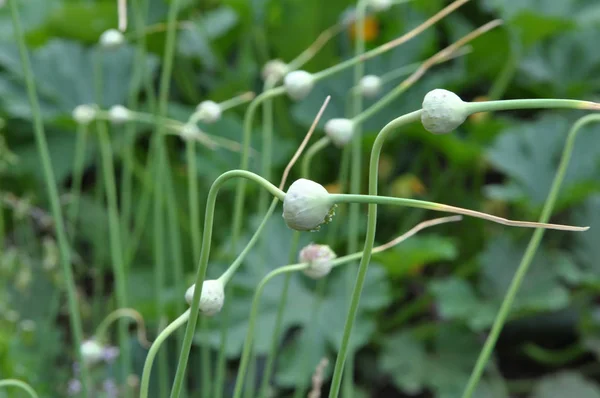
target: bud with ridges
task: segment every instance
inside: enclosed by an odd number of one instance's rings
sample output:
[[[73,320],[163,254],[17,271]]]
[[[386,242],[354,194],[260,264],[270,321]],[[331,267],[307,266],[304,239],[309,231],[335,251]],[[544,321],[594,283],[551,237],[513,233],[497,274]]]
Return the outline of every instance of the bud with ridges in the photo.
[[[366,75],[360,80],[359,84],[360,92],[364,97],[371,98],[376,96],[380,93],[382,84],[380,77],[373,75]]]
[[[392,0],[368,0],[368,4],[374,11],[378,12],[387,10],[392,6],[393,2]]]
[[[315,231],[319,229],[322,224],[326,224],[330,222],[334,214],[335,205],[331,202],[328,191],[321,185],[313,181],[301,178],[292,183],[285,196],[283,202],[283,217],[288,227],[298,231]]]
[[[354,123],[351,119],[343,118],[335,118],[328,121],[325,125],[324,129],[327,135],[336,146],[341,147],[345,146],[352,138],[354,130]]]
[[[450,91],[442,89],[434,89],[426,94],[423,101],[421,119],[423,125],[426,130],[435,134],[441,134],[448,133],[454,130],[464,122],[469,114],[466,103],[459,98],[456,94]]]
[[[276,81],[280,81],[285,76],[288,71],[288,65],[279,59],[275,59],[267,62],[264,66],[262,70],[262,76],[264,80],[271,78]]]
[[[319,279],[329,274],[333,266],[332,261],[337,257],[334,251],[327,245],[320,245],[311,243],[302,249],[299,254],[299,262],[303,263],[307,262],[311,264],[303,271],[306,275],[314,279]]]
[[[201,313],[207,316],[212,316],[219,312],[223,306],[225,297],[224,286],[221,280],[217,279],[218,280],[207,280],[203,282],[199,308]],[[193,285],[185,292],[185,301],[191,306],[195,289],[195,285]]]
[[[109,109],[108,114],[109,120],[113,123],[118,124],[122,124],[130,119],[130,111],[125,107],[121,105],[114,105]]]
[[[96,115],[96,110],[92,105],[79,105],[75,107],[72,113],[72,116],[75,121],[80,124],[84,124],[84,125],[88,124],[95,119]]]
[[[302,70],[298,70],[287,73],[284,78],[284,86],[289,97],[294,100],[300,100],[304,98],[309,94],[312,89],[314,85],[314,79],[313,75],[305,71]]]
[[[123,34],[119,30],[113,29],[109,29],[101,34],[99,41],[100,45],[104,48],[109,49],[116,48],[120,46],[125,42],[125,38]]]
[[[214,123],[220,119],[222,110],[219,104],[213,101],[207,100],[201,102],[196,109],[201,120],[206,123]]]

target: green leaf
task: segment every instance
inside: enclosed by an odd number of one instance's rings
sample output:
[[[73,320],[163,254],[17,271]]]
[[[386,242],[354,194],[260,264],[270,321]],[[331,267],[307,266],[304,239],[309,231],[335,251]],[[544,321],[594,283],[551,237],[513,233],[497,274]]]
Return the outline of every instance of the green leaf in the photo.
[[[585,379],[581,374],[568,371],[563,371],[552,376],[546,377],[536,385],[530,398],[563,398],[568,396],[580,398],[600,398],[600,390],[596,384]]]
[[[559,161],[571,123],[568,119],[557,115],[547,114],[531,122],[524,122],[506,129],[495,141],[487,152],[487,157],[493,168],[504,173],[510,178],[507,183],[499,186],[493,185],[486,188],[487,195],[494,199],[513,201],[526,200],[535,207],[542,205],[545,201],[556,173]],[[558,208],[567,206],[587,195],[597,184],[599,171],[597,158],[600,154],[600,134],[593,134],[598,126],[588,126],[585,131],[580,132],[574,147],[572,156],[558,200]]]
[[[590,230],[579,234],[575,234],[574,239],[574,252],[582,271],[586,277],[582,282],[599,281],[600,265],[598,261],[600,254],[599,236],[600,232],[600,195],[597,194],[586,200],[581,208],[575,213],[573,222],[591,226]]]

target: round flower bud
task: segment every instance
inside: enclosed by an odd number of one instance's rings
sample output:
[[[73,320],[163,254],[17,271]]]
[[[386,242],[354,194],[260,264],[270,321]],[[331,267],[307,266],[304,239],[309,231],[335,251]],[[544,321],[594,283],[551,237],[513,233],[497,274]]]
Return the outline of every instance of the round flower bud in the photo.
[[[100,45],[104,48],[108,49],[117,48],[125,42],[125,38],[123,34],[119,30],[113,29],[109,29],[101,34],[99,41]]]
[[[345,146],[352,138],[354,129],[354,123],[351,119],[341,118],[335,118],[331,119],[326,123],[324,128],[327,135],[336,146],[341,147]]]
[[[219,312],[223,306],[225,297],[224,286],[220,280],[207,280],[203,282],[199,308],[201,313],[207,316],[212,316]],[[193,285],[185,292],[185,301],[191,306],[195,289],[195,285]]]
[[[187,123],[181,128],[180,135],[182,139],[187,140],[192,140],[197,138],[201,135],[200,130],[195,124]]]
[[[330,222],[334,214],[334,206],[330,201],[328,191],[321,185],[313,181],[301,178],[295,181],[289,188],[285,196],[283,203],[283,217],[288,227],[300,231],[315,231],[319,229],[321,225]]]
[[[308,276],[314,279],[319,279],[329,274],[333,266],[332,261],[337,257],[334,251],[327,245],[312,244],[312,243],[300,250],[299,257],[299,263],[309,262],[310,266],[303,271]]]
[[[284,78],[284,86],[286,90],[289,97],[294,100],[300,100],[304,98],[309,94],[312,89],[314,85],[314,79],[313,75],[305,71],[301,70],[297,70],[286,74]]]
[[[86,125],[93,121],[96,115],[96,110],[93,106],[87,105],[79,105],[73,109],[72,116],[77,123]]]
[[[426,130],[435,134],[441,134],[448,133],[454,130],[463,123],[468,115],[466,104],[457,95],[450,91],[442,89],[434,89],[426,94],[423,101],[421,119],[423,125]]]
[[[80,350],[84,363],[88,365],[92,365],[101,362],[104,358],[104,346],[95,340],[91,339],[90,340],[86,340],[80,345]]]
[[[217,121],[221,118],[221,109],[220,105],[213,101],[207,100],[202,102],[197,106],[196,110],[198,113],[201,120],[206,123],[213,123]]]
[[[381,78],[377,76],[373,75],[366,75],[360,80],[359,85],[361,94],[365,97],[370,98],[374,97],[379,94],[382,85]]]
[[[108,114],[109,120],[113,123],[118,124],[122,124],[130,119],[130,111],[125,107],[121,105],[114,105],[109,109]]]
[[[378,12],[387,10],[392,6],[393,2],[392,0],[369,0],[368,4],[374,11]]]
[[[280,81],[286,74],[288,70],[288,65],[279,59],[275,59],[267,62],[264,66],[262,70],[262,76],[265,81],[270,77],[276,81]]]

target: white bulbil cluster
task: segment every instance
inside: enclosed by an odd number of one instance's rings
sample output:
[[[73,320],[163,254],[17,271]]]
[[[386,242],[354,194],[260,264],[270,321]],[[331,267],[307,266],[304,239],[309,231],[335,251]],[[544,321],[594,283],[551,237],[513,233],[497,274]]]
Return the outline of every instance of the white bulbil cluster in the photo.
[[[213,101],[207,100],[202,102],[197,106],[196,111],[200,119],[201,120],[206,123],[214,123],[220,119],[222,113],[221,106],[217,103]]]
[[[212,316],[221,311],[224,304],[225,295],[223,283],[218,279],[216,280],[207,280],[203,282],[199,309],[201,313],[207,316]],[[193,285],[185,292],[185,300],[191,307],[195,289],[195,285]]]
[[[77,105],[72,112],[72,116],[75,121],[80,124],[87,125],[95,119],[96,115],[96,110],[94,106],[90,105],[84,105]]]
[[[95,339],[89,339],[82,342],[80,349],[83,361],[86,366],[91,366],[101,362],[111,363],[119,356],[119,349],[116,347],[104,345]]]
[[[354,123],[351,119],[343,118],[336,118],[328,120],[324,127],[326,134],[336,146],[341,147],[345,146],[348,142],[352,139],[354,131]]]
[[[277,82],[284,78],[284,77],[288,71],[288,65],[280,59],[275,59],[267,62],[264,66],[262,70],[262,79],[266,80],[270,78]]]
[[[321,185],[313,181],[301,178],[292,183],[285,196],[283,203],[283,217],[286,224],[291,228],[298,231],[315,231],[319,229],[321,225],[330,222],[334,214],[334,206],[330,200],[328,191]]]
[[[452,92],[444,89],[434,89],[425,95],[422,105],[422,111],[421,120],[423,125],[426,130],[435,134],[441,134],[448,133],[454,130],[466,120],[468,113],[466,104],[459,96]]]
[[[307,262],[311,264],[303,271],[308,277],[315,279],[321,278],[329,274],[333,266],[332,262],[337,256],[333,250],[327,245],[314,244],[312,243],[302,249],[299,254],[299,262],[303,263]]]
[[[117,124],[121,124],[127,122],[130,118],[130,111],[125,107],[121,105],[114,105],[109,109],[108,114],[109,119],[112,123]]]
[[[116,48],[120,46],[125,42],[125,38],[123,34],[119,30],[115,29],[109,29],[102,33],[100,37],[99,42],[102,47],[106,49],[111,49]]]
[[[360,93],[365,97],[369,98],[373,98],[379,94],[381,90],[382,84],[381,78],[375,75],[366,75],[360,80],[359,85]]]
[[[305,71],[301,70],[298,70],[287,73],[284,78],[284,86],[289,97],[294,100],[298,101],[306,97],[311,91],[314,85],[314,79],[313,75]]]

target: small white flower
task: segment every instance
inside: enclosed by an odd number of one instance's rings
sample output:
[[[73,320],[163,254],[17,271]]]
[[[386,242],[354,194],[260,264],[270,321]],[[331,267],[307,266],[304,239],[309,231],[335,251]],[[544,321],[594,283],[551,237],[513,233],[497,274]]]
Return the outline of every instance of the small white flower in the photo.
[[[333,266],[332,262],[337,256],[333,250],[327,245],[312,244],[312,243],[302,249],[299,254],[299,263],[309,262],[310,266],[303,271],[308,276],[314,279],[319,279],[329,274]]]
[[[314,79],[313,75],[305,71],[301,70],[298,70],[287,73],[284,78],[284,86],[287,92],[288,96],[292,99],[297,101],[302,99],[306,97],[311,91],[314,85]]]
[[[331,119],[325,124],[324,129],[327,135],[336,146],[341,147],[345,146],[348,142],[352,139],[354,130],[354,123],[351,119],[341,118],[335,118]]]
[[[359,85],[361,94],[365,97],[370,98],[377,96],[380,93],[382,85],[381,78],[375,75],[366,75],[360,80]]]
[[[93,365],[100,362],[104,359],[104,346],[95,340],[91,339],[90,340],[86,340],[81,344],[80,351],[83,358],[83,362],[87,365]]]
[[[391,6],[392,6],[393,2],[392,0],[368,0],[368,4],[374,11],[379,12],[388,10]]]
[[[99,41],[100,44],[103,48],[110,49],[116,48],[120,46],[125,42],[125,38],[123,34],[119,30],[115,29],[109,29],[101,34]]]
[[[206,123],[213,123],[217,121],[221,118],[221,108],[219,104],[213,101],[207,100],[202,102],[197,106],[196,111],[199,115],[199,119]]]
[[[115,105],[110,108],[108,112],[109,120],[113,123],[118,124],[122,124],[130,119],[130,111],[125,107],[121,105]]]
[[[88,124],[95,119],[96,114],[96,110],[94,106],[88,105],[79,105],[73,109],[72,116],[77,123],[85,125]]]
[[[434,89],[426,94],[423,101],[421,119],[423,125],[426,130],[435,134],[441,134],[448,133],[454,130],[464,122],[468,115],[466,104],[459,96],[452,92],[444,89]]]
[[[264,66],[262,70],[262,77],[265,81],[270,77],[274,79],[278,82],[285,76],[288,71],[288,65],[279,59],[275,59],[267,62]]]
[[[220,311],[224,304],[225,295],[223,283],[219,280],[207,280],[204,281],[201,294],[199,310],[205,315],[210,316],[214,315]],[[195,285],[193,285],[185,292],[185,301],[191,306],[195,289]]]
[[[321,225],[330,222],[334,214],[334,210],[335,206],[331,203],[327,190],[321,185],[313,181],[306,179],[297,179],[289,188],[285,196],[283,203],[283,217],[288,227],[300,231],[314,231],[319,229]]]

